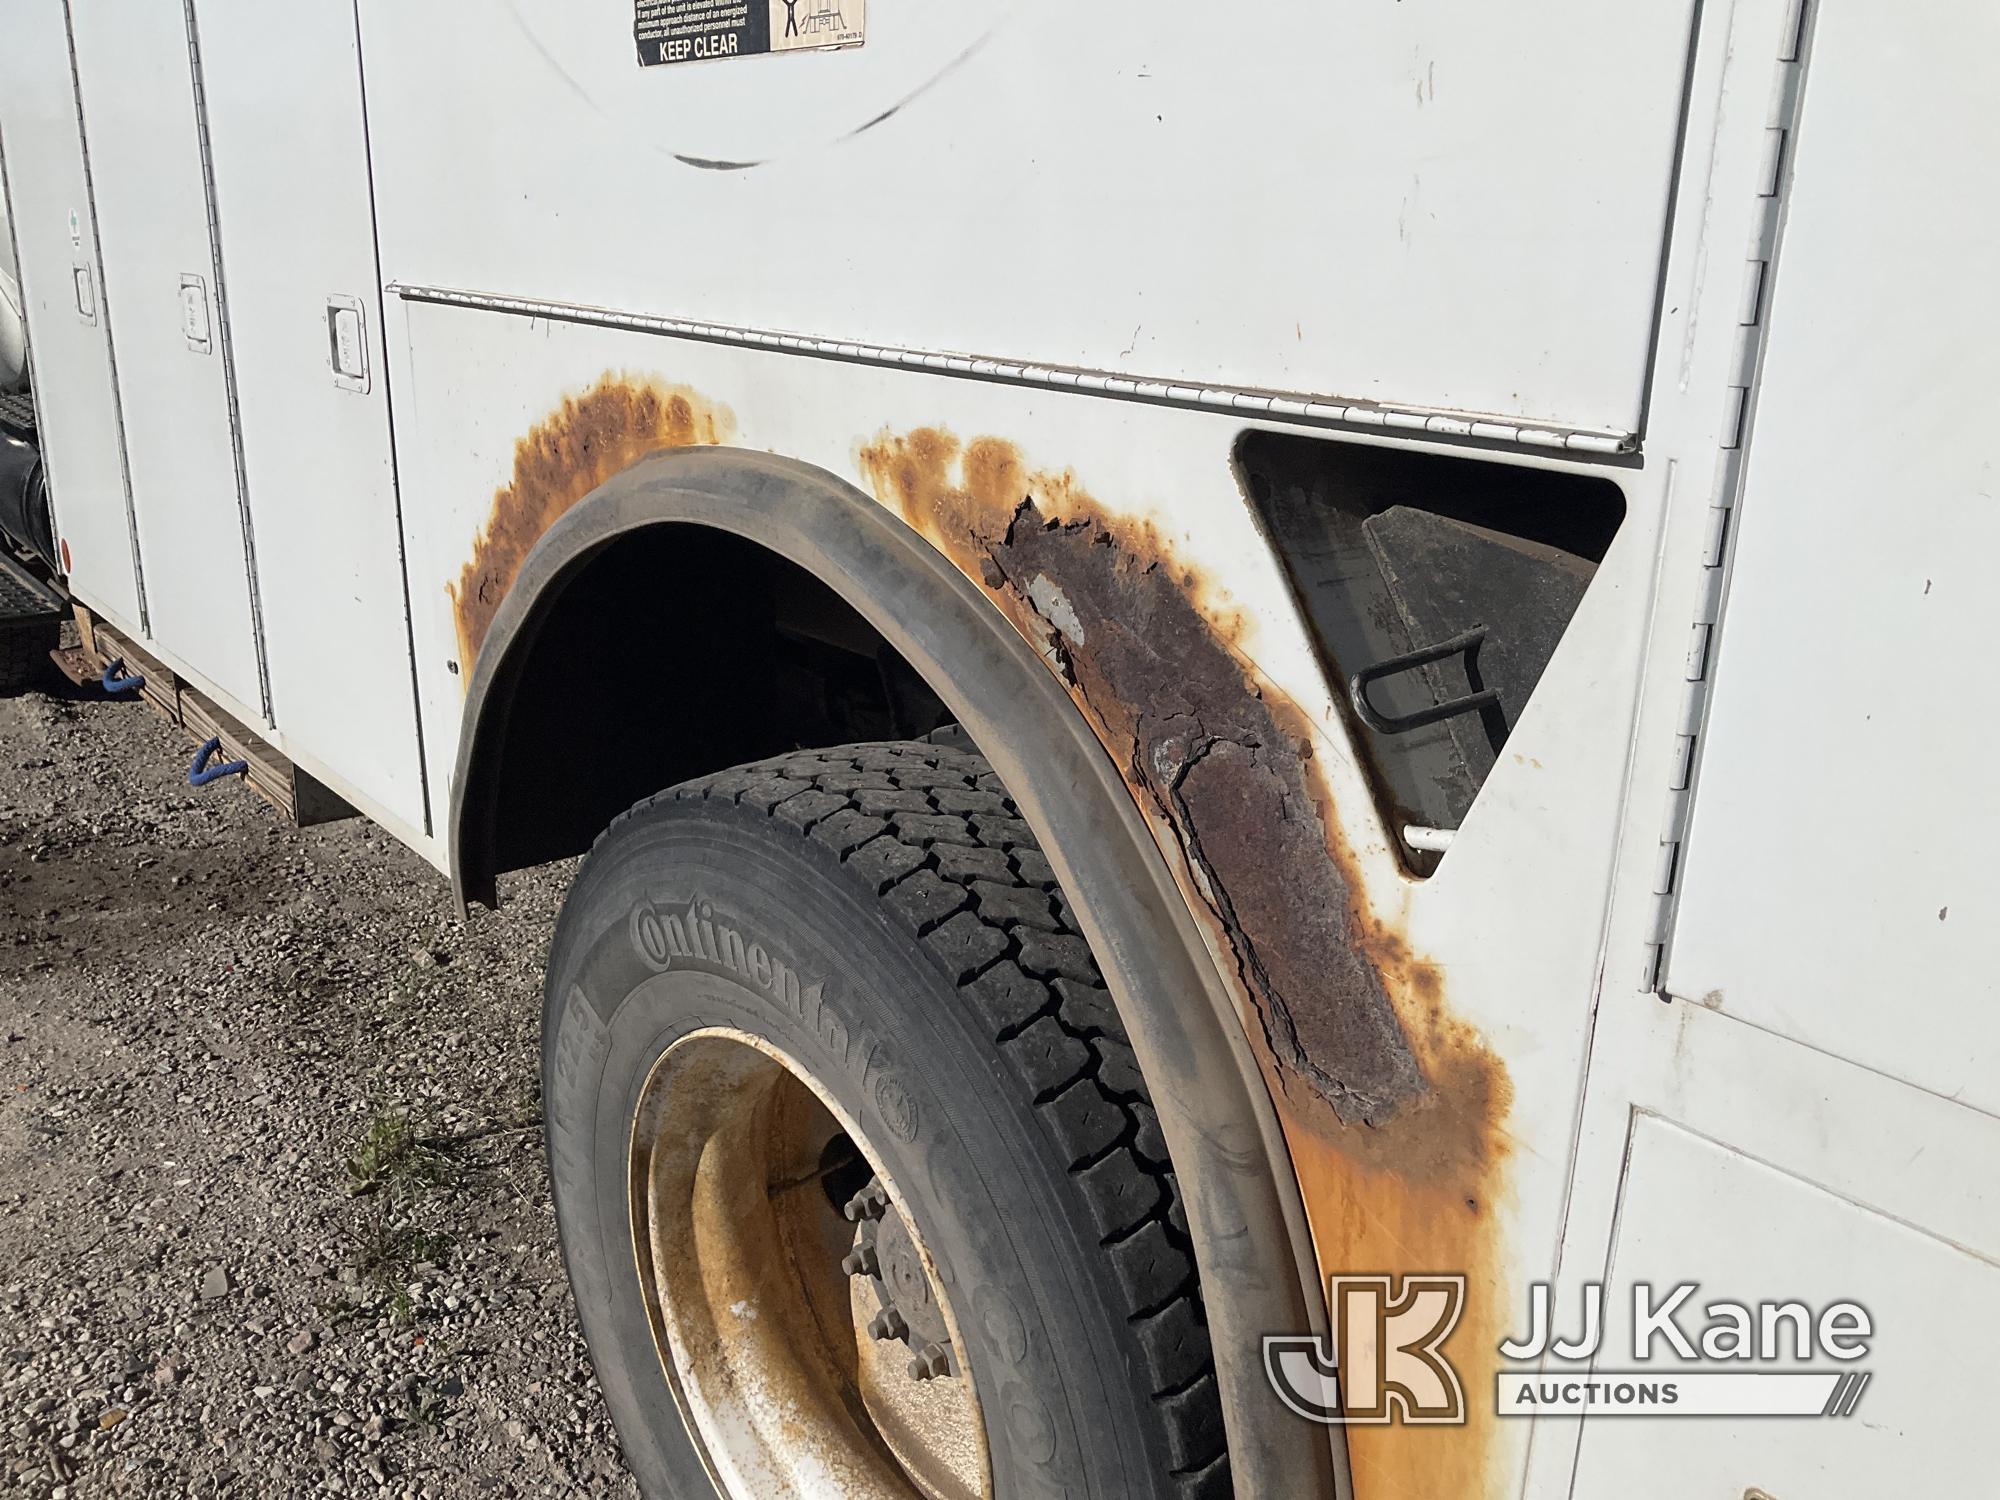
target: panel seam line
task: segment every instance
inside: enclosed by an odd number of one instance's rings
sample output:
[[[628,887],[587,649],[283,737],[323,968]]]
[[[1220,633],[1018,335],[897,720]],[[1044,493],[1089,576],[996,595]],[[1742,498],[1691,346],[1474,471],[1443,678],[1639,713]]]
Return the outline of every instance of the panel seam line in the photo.
[[[213,165],[207,103],[194,0],[183,0],[194,108],[204,192],[218,334],[251,623],[262,712],[267,728],[275,725],[252,516],[250,506],[232,335],[228,315],[215,173]]]

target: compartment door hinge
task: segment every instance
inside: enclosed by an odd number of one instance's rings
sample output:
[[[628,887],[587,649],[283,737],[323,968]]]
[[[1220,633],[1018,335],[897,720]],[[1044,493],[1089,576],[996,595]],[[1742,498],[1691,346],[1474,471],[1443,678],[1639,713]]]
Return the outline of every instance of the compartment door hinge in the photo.
[[[1642,945],[1642,989],[1664,996],[1666,965],[1699,766],[1701,742],[1715,669],[1736,517],[1764,350],[1787,178],[1798,121],[1811,9],[1810,0],[1795,0],[1785,24],[1757,182],[1759,208],[1754,235],[1743,266],[1731,380],[1724,393],[1715,468],[1700,560],[1702,580],[1690,629],[1683,672],[1684,685],[1652,883],[1653,908]]]

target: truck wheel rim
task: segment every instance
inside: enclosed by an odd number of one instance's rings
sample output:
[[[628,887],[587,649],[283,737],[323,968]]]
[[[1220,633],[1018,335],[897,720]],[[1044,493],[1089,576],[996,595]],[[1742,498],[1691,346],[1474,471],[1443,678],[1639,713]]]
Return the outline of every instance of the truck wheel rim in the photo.
[[[852,1120],[796,1061],[758,1037],[718,1027],[676,1040],[654,1065],[640,1094],[631,1131],[629,1191],[636,1268],[661,1365],[717,1487],[729,1496],[969,1500],[992,1492],[985,1435],[956,1319],[906,1201]]]

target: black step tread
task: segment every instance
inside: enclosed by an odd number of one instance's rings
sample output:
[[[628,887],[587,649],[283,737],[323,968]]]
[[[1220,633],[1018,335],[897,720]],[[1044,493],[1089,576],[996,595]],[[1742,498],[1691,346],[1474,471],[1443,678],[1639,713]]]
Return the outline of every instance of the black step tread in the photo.
[[[0,542],[0,626],[38,623],[60,619],[66,611],[63,596],[16,558]]]
[[[24,392],[0,393],[0,428],[21,439],[33,442],[36,436],[37,426],[34,404],[31,394]]]

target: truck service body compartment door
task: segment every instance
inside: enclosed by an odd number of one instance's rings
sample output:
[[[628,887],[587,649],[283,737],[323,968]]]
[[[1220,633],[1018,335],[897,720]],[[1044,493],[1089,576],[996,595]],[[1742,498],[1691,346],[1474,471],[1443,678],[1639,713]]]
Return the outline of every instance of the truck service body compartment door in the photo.
[[[1636,433],[1648,361],[1693,11],[1687,2],[1604,9],[1578,0],[1442,0],[1424,5],[1106,6],[1035,0],[972,6],[869,0],[865,46],[640,67],[631,4],[363,3],[385,271],[392,280],[924,351],[942,351],[1179,382],[1498,414],[1513,420]]]
[[[37,413],[38,439],[47,469],[59,538],[67,547],[70,585],[137,627],[144,622],[122,458],[122,439],[107,336],[98,252],[61,0],[25,0],[9,7],[0,54],[0,141],[6,149],[6,181],[31,345],[33,380],[58,398],[43,401]]]
[[[418,833],[425,817],[391,437],[360,68],[352,7],[344,0],[306,0],[275,7],[262,0],[200,0],[195,7],[215,177],[216,217],[226,275],[244,465],[254,532],[273,714],[280,748],[329,774],[377,813]]]
[[[1986,680],[1965,673],[1967,645],[1991,634],[1993,559],[2000,551],[2000,449],[1991,418],[2000,351],[1983,333],[2000,321],[2000,234],[1983,183],[2000,148],[1988,81],[2000,16],[1926,0],[1922,16],[1827,7],[1812,40],[1787,225],[1779,252],[1764,374],[1749,430],[1746,477],[1697,773],[1665,980],[1669,992],[1988,1112],[2000,1112],[2000,1010],[1989,950],[2000,907],[1990,836],[2000,817]],[[1927,112],[1883,110],[1881,98],[1930,98]]]
[[[75,6],[72,23],[114,348],[152,638],[251,715],[267,717],[224,369],[225,354],[188,40],[181,7],[157,4],[133,7]]]

